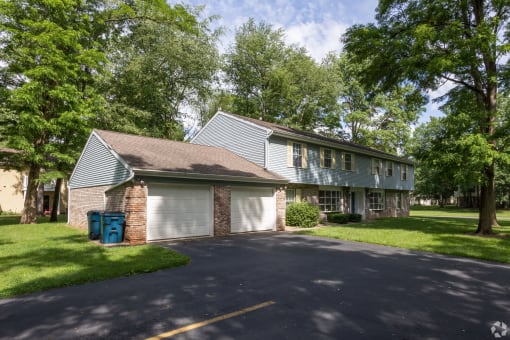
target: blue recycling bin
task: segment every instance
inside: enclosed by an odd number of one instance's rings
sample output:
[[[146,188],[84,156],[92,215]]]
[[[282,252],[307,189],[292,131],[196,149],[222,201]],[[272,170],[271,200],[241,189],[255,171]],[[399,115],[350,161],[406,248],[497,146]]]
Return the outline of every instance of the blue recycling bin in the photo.
[[[102,215],[101,232],[100,239],[101,243],[107,244],[112,243],[118,243],[122,242],[123,238],[124,223],[125,219],[125,214],[121,212],[104,212]]]
[[[99,239],[100,235],[101,227],[101,211],[93,211],[93,210],[87,212],[88,225],[88,236],[90,240],[95,240]]]

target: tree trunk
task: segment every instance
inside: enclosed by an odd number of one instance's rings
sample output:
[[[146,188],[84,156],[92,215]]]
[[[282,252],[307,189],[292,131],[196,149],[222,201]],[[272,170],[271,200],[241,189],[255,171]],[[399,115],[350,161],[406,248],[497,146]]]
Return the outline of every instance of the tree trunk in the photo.
[[[485,174],[488,181],[481,186],[481,190],[479,206],[479,220],[478,227],[476,231],[477,234],[487,235],[493,233],[492,226],[499,226],[496,217],[496,196],[495,187],[494,164],[493,164],[485,170]]]
[[[52,209],[51,210],[50,222],[57,222],[58,220],[58,216],[59,212],[58,211],[60,204],[60,195],[62,180],[63,179],[59,178],[56,181],[54,192]]]
[[[39,181],[37,188],[36,210],[36,212],[38,216],[44,216],[44,184],[40,182]]]
[[[20,224],[33,224],[37,222],[37,202],[38,186],[38,182],[40,171],[40,166],[32,165],[29,170],[28,178],[28,182],[26,195],[24,203],[24,208],[21,217]]]

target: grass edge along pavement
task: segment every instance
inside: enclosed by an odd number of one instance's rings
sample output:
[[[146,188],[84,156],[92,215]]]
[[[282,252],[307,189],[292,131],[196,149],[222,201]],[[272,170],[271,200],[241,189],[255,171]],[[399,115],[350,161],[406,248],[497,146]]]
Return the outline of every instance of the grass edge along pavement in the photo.
[[[142,273],[154,272],[163,269],[186,265],[189,261],[189,257],[159,246],[151,245],[112,247],[104,247],[89,241],[86,231],[71,227],[63,223],[50,223],[46,222],[25,225],[13,224],[16,218],[12,216],[0,216],[0,299],[24,294],[43,291],[48,289],[80,284]]]
[[[472,258],[505,263],[510,263],[510,221],[500,221],[501,227],[495,227],[494,230],[498,235],[486,237],[471,235],[476,229],[477,221],[469,218],[433,217],[402,217],[400,218],[385,218],[358,224],[332,226],[307,230],[296,231],[295,233],[300,234],[383,245],[428,252]]]

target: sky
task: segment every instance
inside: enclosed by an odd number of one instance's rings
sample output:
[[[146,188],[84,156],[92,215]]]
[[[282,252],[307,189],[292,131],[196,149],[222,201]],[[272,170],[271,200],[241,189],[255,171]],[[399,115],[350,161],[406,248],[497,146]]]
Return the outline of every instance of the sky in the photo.
[[[234,40],[235,30],[250,18],[254,18],[256,22],[263,21],[271,25],[275,28],[283,28],[286,34],[286,41],[306,48],[310,55],[319,62],[328,52],[334,51],[338,52],[342,50],[341,37],[347,28],[355,24],[363,24],[375,22],[375,12],[378,2],[377,0],[244,0],[181,0],[179,1],[171,1],[172,4],[180,3],[194,7],[204,5],[203,16],[207,17],[215,15],[220,17],[212,27],[218,26],[223,28],[224,32],[219,45],[220,52],[225,52]],[[427,122],[430,116],[437,116],[441,113],[437,110],[438,104],[429,103],[426,108],[426,112],[421,115],[420,122]],[[431,93],[431,97],[435,97],[446,89],[437,93]]]

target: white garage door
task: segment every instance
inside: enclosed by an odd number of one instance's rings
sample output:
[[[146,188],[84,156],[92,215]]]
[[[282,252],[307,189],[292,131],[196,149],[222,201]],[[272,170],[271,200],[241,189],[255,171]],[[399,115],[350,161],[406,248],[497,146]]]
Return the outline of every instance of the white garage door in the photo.
[[[212,234],[212,210],[210,186],[192,186],[166,185],[154,184],[149,186],[148,191],[147,214],[147,239],[150,240],[202,236],[207,236]]]
[[[276,209],[273,188],[231,188],[231,233],[255,231],[271,230],[275,229],[276,217]]]

